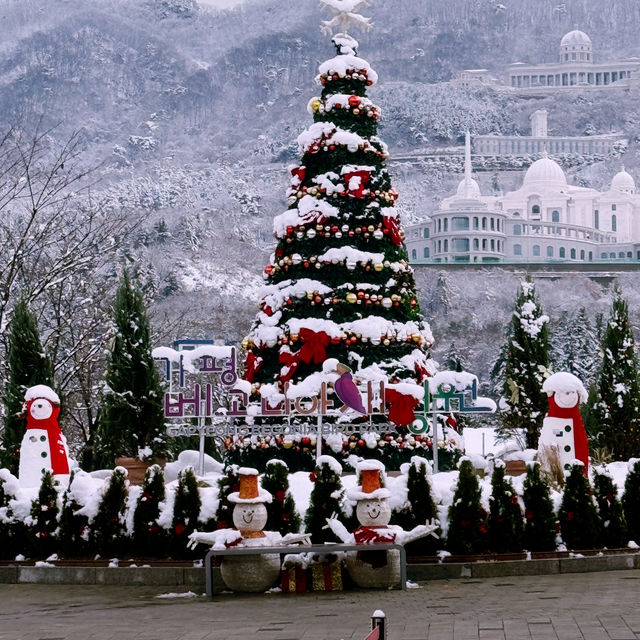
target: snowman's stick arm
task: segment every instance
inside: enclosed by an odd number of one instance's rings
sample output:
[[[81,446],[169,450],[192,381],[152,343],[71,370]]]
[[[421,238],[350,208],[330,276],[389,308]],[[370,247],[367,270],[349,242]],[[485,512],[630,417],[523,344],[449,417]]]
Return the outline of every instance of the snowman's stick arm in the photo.
[[[423,525],[419,525],[405,534],[403,544],[405,544],[430,535],[436,538],[439,538],[438,534],[434,532],[439,528],[439,522],[436,520],[432,520]]]

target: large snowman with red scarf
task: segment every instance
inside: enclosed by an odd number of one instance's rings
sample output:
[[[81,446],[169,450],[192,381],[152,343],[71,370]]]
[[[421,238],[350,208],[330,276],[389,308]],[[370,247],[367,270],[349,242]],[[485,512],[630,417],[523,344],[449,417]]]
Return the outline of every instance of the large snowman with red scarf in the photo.
[[[70,472],[69,455],[65,436],[61,432],[58,425],[58,418],[60,411],[60,399],[54,391],[45,385],[37,385],[28,389],[25,395],[24,409],[27,419],[27,429],[21,443],[19,467],[19,482],[22,487],[40,487],[43,471],[51,471],[58,481],[67,478]]]
[[[555,448],[563,470],[569,471],[576,459],[584,464],[585,474],[588,474],[589,453],[587,437],[579,409],[579,403],[587,401],[587,392],[581,381],[573,374],[566,372],[558,372],[548,377],[543,384],[543,391],[548,395],[549,409],[544,419],[539,441],[539,453],[545,453],[545,449]]]
[[[384,465],[378,460],[361,461],[357,466],[358,486],[346,494],[349,499],[356,501],[356,513],[360,526],[350,533],[338,519],[328,519],[328,524],[332,531],[346,544],[366,545],[379,544],[405,544],[426,536],[435,534],[438,524],[429,522],[407,531],[396,525],[389,525],[392,513],[389,502],[390,492],[386,487],[386,475]],[[381,551],[367,551],[364,547],[362,551],[348,553],[346,560],[347,571],[356,585],[365,588],[388,588],[398,584],[400,577],[399,550]]]

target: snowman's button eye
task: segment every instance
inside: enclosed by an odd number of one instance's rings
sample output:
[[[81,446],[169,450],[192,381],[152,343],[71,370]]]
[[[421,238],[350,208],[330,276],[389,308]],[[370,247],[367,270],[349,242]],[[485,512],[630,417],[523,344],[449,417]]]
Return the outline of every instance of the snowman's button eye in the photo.
[[[46,442],[46,436],[42,435],[40,437],[40,441],[44,442],[45,440]]]
[[[36,442],[36,440],[37,440],[35,436],[30,436],[29,440],[31,441],[29,442]]]
[[[45,458],[47,457],[47,453],[43,451],[42,453],[41,451],[41,457]]]

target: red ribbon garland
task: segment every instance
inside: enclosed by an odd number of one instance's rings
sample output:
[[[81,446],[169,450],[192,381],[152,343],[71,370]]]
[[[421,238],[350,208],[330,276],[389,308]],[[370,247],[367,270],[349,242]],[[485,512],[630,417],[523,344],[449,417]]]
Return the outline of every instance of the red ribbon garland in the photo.
[[[245,368],[244,379],[252,383],[254,382],[255,376],[261,368],[263,363],[263,359],[255,355],[253,351],[249,351],[246,356],[245,361]]]
[[[283,368],[288,367],[287,373],[281,373],[280,380],[284,383],[289,381],[293,376],[295,372],[299,365],[299,361],[298,354],[293,354],[289,351],[281,351],[279,357],[279,362],[284,365]]]
[[[322,364],[326,358],[326,349],[330,341],[329,335],[323,331],[316,332],[310,329],[302,328],[299,334],[302,346],[296,354],[300,360],[308,364],[312,362],[316,364]]]
[[[402,238],[400,234],[400,228],[398,223],[397,218],[389,216],[383,216],[383,223],[385,228],[388,229],[391,240],[396,245],[402,244]]]
[[[400,393],[394,389],[385,389],[385,402],[390,405],[388,416],[390,421],[399,426],[405,426],[411,423],[415,420],[415,414],[414,410],[418,403],[418,399],[413,396]]]

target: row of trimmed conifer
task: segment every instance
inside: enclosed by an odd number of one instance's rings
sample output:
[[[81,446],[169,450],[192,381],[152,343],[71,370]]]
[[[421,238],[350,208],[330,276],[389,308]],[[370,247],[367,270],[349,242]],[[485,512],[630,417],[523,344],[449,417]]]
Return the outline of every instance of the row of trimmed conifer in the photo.
[[[12,511],[10,494],[0,478],[0,559],[13,559],[19,554],[32,558],[46,558],[55,553],[62,557],[141,558],[162,558],[185,559],[202,557],[203,547],[190,552],[186,545],[189,534],[196,529],[208,531],[233,526],[230,493],[238,490],[237,466],[231,464],[219,481],[217,510],[214,517],[201,521],[201,488],[192,469],[188,468],[179,474],[170,522],[160,523],[162,504],[168,499],[162,470],[157,465],[150,468],[135,500],[131,498],[125,473],[118,469],[113,472],[100,500],[96,516],[90,519],[85,505],[79,503],[74,495],[72,477],[69,490],[58,492],[49,473],[44,474],[38,497],[34,500],[28,517],[20,519]],[[493,473],[489,513],[482,507],[479,481],[469,460],[464,460],[460,466],[459,480],[449,512],[449,527],[446,539],[429,537],[412,543],[407,548],[409,555],[432,555],[442,548],[457,555],[530,551],[534,552],[555,551],[561,541],[568,549],[619,548],[640,537],[640,461],[629,471],[621,501],[610,475],[596,471],[593,490],[581,467],[576,465],[568,476],[559,511],[555,513],[548,486],[536,463],[528,466],[522,498],[517,495],[502,466],[497,464]],[[275,461],[267,466],[261,485],[273,495],[266,529],[284,534],[298,531],[302,525],[316,543],[335,541],[332,532],[325,527],[327,518],[336,515],[350,530],[358,526],[354,513],[348,516],[343,509],[344,489],[339,475],[327,463],[317,467],[310,477],[314,484],[304,522],[296,511],[289,487],[288,468]],[[406,502],[394,512],[392,521],[407,530],[438,516],[432,493],[425,462],[416,457],[408,470]]]

